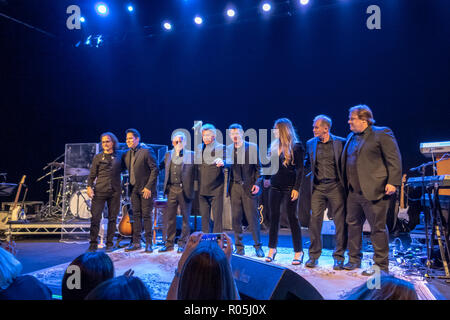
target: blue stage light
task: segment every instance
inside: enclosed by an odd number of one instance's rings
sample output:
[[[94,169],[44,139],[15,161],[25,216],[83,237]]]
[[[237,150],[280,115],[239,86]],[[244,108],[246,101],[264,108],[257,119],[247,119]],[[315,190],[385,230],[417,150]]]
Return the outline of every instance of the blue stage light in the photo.
[[[194,22],[198,25],[201,25],[203,23],[203,19],[199,16],[197,16],[194,18]]]
[[[168,30],[168,31],[172,29],[172,27],[171,23],[167,22],[164,22],[163,25],[164,29]]]
[[[80,20],[81,23],[84,23],[86,21],[84,17],[81,17]]]
[[[268,12],[271,10],[271,6],[270,3],[265,2],[264,4],[263,2],[262,9],[264,12]]]
[[[236,13],[234,9],[228,9],[227,12],[228,17],[232,17],[231,18],[235,16]]]
[[[96,12],[100,15],[105,16],[109,14],[109,10],[107,5],[104,3],[97,3],[95,6],[95,8]]]
[[[309,0],[301,0],[299,1],[301,5],[307,5],[309,2]]]
[[[134,7],[131,5],[130,4],[127,8],[129,12],[133,12],[134,11]]]

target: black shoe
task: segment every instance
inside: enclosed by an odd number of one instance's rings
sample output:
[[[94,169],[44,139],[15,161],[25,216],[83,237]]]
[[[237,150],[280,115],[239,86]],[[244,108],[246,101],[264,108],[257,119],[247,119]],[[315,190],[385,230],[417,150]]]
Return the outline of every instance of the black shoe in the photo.
[[[343,270],[344,268],[344,261],[340,260],[336,260],[334,261],[333,270]]]
[[[305,264],[305,266],[309,268],[313,268],[317,266],[318,264],[318,259],[315,259],[310,257],[308,261]]]
[[[245,252],[244,248],[238,248],[240,249],[235,249],[233,253],[239,255],[243,256],[244,254],[245,256]]]
[[[277,252],[276,250],[273,254],[273,256],[271,257],[268,255],[265,259],[266,262],[270,262],[274,261],[277,253]]]
[[[153,251],[152,245],[149,243],[147,243],[145,249],[145,251],[143,252],[148,253],[152,253]],[[173,251],[173,248],[172,249]]]
[[[109,253],[114,251],[114,250],[117,248],[112,245],[107,245],[105,251]]]
[[[292,265],[299,265],[303,263],[304,256],[304,252],[300,252],[302,253],[300,258],[298,259],[294,259],[293,258]]]
[[[96,252],[98,247],[98,244],[90,244],[89,249],[88,247],[87,252]]]
[[[354,263],[348,262],[347,264],[343,265],[343,269],[348,270],[353,270],[361,267],[361,263]]]
[[[255,248],[256,256],[261,258],[265,257],[264,251],[260,248]]]
[[[184,247],[178,247],[177,253],[180,253],[178,254],[183,253],[184,249]]]
[[[132,244],[123,251],[127,252],[134,251],[142,249],[141,248],[141,246],[139,245]]]
[[[160,252],[166,252],[173,251],[174,249],[174,247],[172,246],[163,246],[162,248],[157,251]]]

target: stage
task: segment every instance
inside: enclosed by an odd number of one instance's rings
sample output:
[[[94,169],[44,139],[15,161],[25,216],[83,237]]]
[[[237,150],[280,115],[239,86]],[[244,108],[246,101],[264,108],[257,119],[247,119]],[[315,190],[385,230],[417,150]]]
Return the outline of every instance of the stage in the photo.
[[[373,253],[368,248],[364,252],[362,264],[362,268],[351,271],[336,271],[332,269],[333,263],[332,250],[324,249],[318,265],[315,269],[306,268],[303,264],[299,266],[290,265],[294,254],[289,244],[291,240],[289,230],[282,230],[280,236],[280,244],[274,264],[288,268],[298,274],[310,283],[326,300],[340,300],[353,288],[366,282],[368,278],[361,275],[363,269],[370,266]],[[180,255],[175,251],[164,253],[158,253],[159,246],[154,246],[154,252],[150,254],[144,253],[143,249],[136,252],[125,252],[121,249],[108,254],[114,263],[116,277],[131,268],[135,271],[135,275],[144,281],[150,292],[153,300],[165,300]],[[390,259],[390,271],[392,275],[404,279],[413,283],[420,300],[430,300],[445,299],[426,279],[417,274],[412,274],[398,265],[395,260]],[[50,287],[55,298],[60,299],[61,291],[61,281],[64,272],[70,262],[66,262],[40,269],[29,273]],[[69,250],[73,250],[75,258],[87,244],[54,243],[54,246],[64,246],[64,260],[70,254]],[[244,238],[246,257],[265,263],[264,258],[257,258],[254,249],[251,245],[251,236],[247,233]],[[304,263],[308,260],[307,249],[305,245],[305,256]],[[304,236],[304,243],[308,246],[308,238]],[[269,253],[267,246],[263,247],[265,254]],[[263,241],[266,240],[267,234],[263,233]],[[56,250],[52,254],[58,254]]]

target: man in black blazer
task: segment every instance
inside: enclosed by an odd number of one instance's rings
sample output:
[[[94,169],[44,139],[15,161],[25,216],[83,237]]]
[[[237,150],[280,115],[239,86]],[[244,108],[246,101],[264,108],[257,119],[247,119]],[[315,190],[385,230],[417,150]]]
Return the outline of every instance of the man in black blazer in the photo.
[[[225,146],[216,141],[216,128],[211,124],[204,124],[201,129],[203,144],[198,146],[196,150],[195,161],[198,169],[199,201],[199,209],[202,219],[202,233],[210,233],[210,215],[212,211],[214,223],[213,233],[221,233],[223,229],[222,217],[224,192],[224,174],[223,169],[225,165],[223,158],[224,158]]]
[[[164,162],[161,163],[160,169],[165,169],[164,188],[164,194],[167,195],[167,207],[165,220],[167,231],[167,237],[165,245],[157,252],[165,252],[174,250],[174,242],[176,234],[176,222],[177,210],[179,206],[183,219],[181,236],[178,241],[178,253],[182,253],[190,235],[190,229],[189,220],[192,204],[194,197],[194,181],[195,175],[194,152],[185,149],[186,141],[186,137],[184,133],[180,131],[174,133],[172,139],[173,150],[168,151],[165,155]]]
[[[401,184],[402,168],[400,151],[393,133],[390,128],[374,126],[373,113],[367,105],[359,105],[349,109],[349,125],[352,132],[348,136],[342,155],[342,168],[345,188],[348,195],[347,200],[347,211],[349,262],[343,267],[348,270],[359,268],[361,264],[362,232],[363,224],[366,218],[371,228],[371,240],[374,251],[373,261],[380,270],[388,272],[389,266],[389,236],[386,225],[386,218],[389,205],[389,197],[396,192],[396,188]],[[368,276],[373,274],[377,271],[373,267],[361,273]]]
[[[91,212],[92,216],[90,230],[90,244],[88,251],[93,252],[97,250],[98,244],[98,237],[102,215],[106,202],[108,209],[108,222],[106,242],[106,252],[113,252],[113,240],[116,230],[117,216],[120,210],[121,182],[121,155],[118,149],[118,139],[112,132],[106,132],[101,135],[101,142],[103,151],[94,156],[87,183],[87,194],[92,199]]]
[[[157,196],[156,186],[159,169],[158,168],[153,150],[140,144],[140,133],[135,129],[128,129],[126,132],[126,141],[127,145],[130,149],[123,155],[122,160],[123,164],[129,172],[131,203],[133,214],[132,218],[133,222],[133,235],[132,244],[124,251],[134,251],[141,248],[140,244],[141,240],[142,222],[144,226],[146,243],[145,252],[149,253],[153,252],[152,245],[152,217],[151,213],[153,208],[153,199]]]
[[[309,259],[304,266],[312,268],[316,266],[322,250],[321,233],[323,222],[324,211],[328,207],[328,216],[333,219],[335,226],[335,231],[336,246],[333,254],[334,262],[333,270],[342,270],[345,258],[344,254],[346,249],[347,235],[345,224],[345,194],[340,163],[340,159],[344,145],[346,140],[330,133],[332,121],[328,116],[320,115],[314,119],[313,128],[314,137],[307,142],[307,149],[305,155],[305,168],[310,169],[312,173],[308,174],[310,179],[311,207],[312,212],[309,227],[309,231],[311,243],[309,250]]]
[[[240,124],[232,124],[229,128],[229,135],[234,143],[227,146],[226,153],[226,162],[229,166],[229,170],[227,188],[227,194],[230,198],[232,215],[232,226],[235,236],[235,253],[241,255],[245,255],[244,246],[242,242],[242,220],[244,212],[250,228],[253,237],[255,250],[258,257],[264,257],[264,253],[261,248],[260,225],[258,218],[257,207],[257,195],[259,194],[261,179],[261,166],[257,144],[246,142],[243,138],[244,130]]]

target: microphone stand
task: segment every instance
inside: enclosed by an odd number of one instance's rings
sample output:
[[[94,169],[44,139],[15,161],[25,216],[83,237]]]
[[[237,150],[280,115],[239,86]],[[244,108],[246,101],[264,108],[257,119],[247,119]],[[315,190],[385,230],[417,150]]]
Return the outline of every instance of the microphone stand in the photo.
[[[428,232],[429,228],[429,221],[430,215],[426,213],[428,209],[426,208],[425,199],[426,190],[425,183],[425,170],[427,166],[427,165],[424,164],[416,168],[420,168],[421,172],[422,182],[421,190],[422,189],[421,205],[423,209],[425,226],[426,247],[427,255],[426,268],[426,272],[425,277],[430,279],[431,255],[430,240]],[[429,193],[428,193],[430,205],[430,211],[431,209],[431,197]],[[433,241],[432,238],[431,241]]]
[[[65,153],[62,154],[52,161],[46,165],[43,169],[44,170],[45,170],[49,167],[51,163],[57,162],[61,157],[65,156]]]

